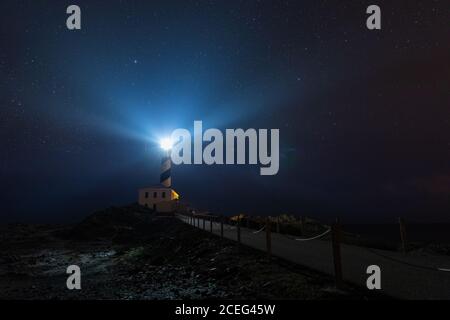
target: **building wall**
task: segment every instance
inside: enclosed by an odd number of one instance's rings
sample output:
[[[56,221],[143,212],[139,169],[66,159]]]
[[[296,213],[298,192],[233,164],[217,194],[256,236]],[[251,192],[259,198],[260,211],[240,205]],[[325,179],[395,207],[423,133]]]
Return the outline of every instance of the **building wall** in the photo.
[[[171,212],[175,211],[176,207],[176,203],[179,198],[178,194],[174,190],[170,188],[144,188],[139,190],[138,203],[143,206],[149,207],[149,208],[157,210],[159,212]],[[162,197],[164,193],[165,197]]]

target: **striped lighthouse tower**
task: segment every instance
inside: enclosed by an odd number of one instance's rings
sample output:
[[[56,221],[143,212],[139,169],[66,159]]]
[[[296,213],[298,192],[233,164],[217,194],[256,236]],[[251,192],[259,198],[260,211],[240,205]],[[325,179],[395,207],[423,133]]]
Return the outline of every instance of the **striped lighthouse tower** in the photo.
[[[165,151],[163,156],[162,158],[161,167],[160,182],[164,187],[171,188],[171,163],[170,150],[166,150],[168,151]]]

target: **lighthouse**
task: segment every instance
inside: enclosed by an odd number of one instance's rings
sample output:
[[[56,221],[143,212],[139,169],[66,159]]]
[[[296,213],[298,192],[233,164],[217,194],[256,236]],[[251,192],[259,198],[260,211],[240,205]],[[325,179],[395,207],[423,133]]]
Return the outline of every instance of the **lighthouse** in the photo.
[[[174,212],[178,209],[179,194],[172,188],[171,169],[171,165],[172,163],[170,155],[172,144],[171,140],[167,139],[163,139],[160,143],[162,153],[160,179],[160,183],[155,185],[139,189],[138,202],[141,205],[152,209],[155,211],[165,213]]]
[[[168,150],[164,150],[164,153],[162,157],[161,166],[160,180],[160,184],[164,186],[164,187],[171,188],[171,166],[170,149]]]

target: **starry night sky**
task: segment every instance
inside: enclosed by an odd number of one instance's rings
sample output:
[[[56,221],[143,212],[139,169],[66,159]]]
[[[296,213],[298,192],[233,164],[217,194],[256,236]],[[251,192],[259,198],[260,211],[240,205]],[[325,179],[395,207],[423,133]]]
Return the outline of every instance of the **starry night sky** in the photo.
[[[1,2],[0,57],[0,222],[54,222],[75,221],[97,209],[136,202],[138,188],[159,182],[160,151],[156,141],[177,128],[192,128],[194,120],[203,120],[204,128],[280,128],[280,170],[277,176],[259,176],[259,166],[180,166],[173,168],[173,187],[193,206],[226,214],[246,213],[259,214],[308,214],[324,219],[340,216],[346,221],[393,221],[399,215],[418,221],[450,221],[450,7],[448,1],[293,1],[190,1],[27,1],[5,0]],[[82,12],[82,31],[69,31],[66,27],[66,7],[71,4],[80,5]],[[366,7],[371,4],[380,5],[382,12],[382,31],[369,31],[366,27]]]

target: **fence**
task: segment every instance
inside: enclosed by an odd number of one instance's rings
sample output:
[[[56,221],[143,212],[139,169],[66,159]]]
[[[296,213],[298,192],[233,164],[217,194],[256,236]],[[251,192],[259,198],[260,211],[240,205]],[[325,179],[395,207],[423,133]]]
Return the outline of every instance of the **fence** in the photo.
[[[278,219],[275,223],[269,218],[266,218],[262,227],[260,220],[252,220],[247,217],[245,220],[240,218],[234,220],[229,217],[206,214],[177,214],[183,221],[191,225],[209,232],[214,233],[217,229],[221,238],[224,238],[224,234],[225,230],[235,230],[235,240],[240,246],[242,233],[242,224],[244,221],[246,230],[250,230],[252,235],[256,235],[265,231],[265,250],[269,259],[272,255],[272,225],[275,224],[275,230],[279,235],[282,224]],[[336,285],[339,288],[343,287],[343,281],[340,248],[340,241],[341,239],[339,222],[337,220],[330,228],[318,235],[307,238],[296,238],[289,235],[284,235],[289,239],[302,242],[322,239],[331,233],[331,240],[333,251],[333,257]],[[248,227],[256,227],[255,226],[259,228],[254,231]]]
[[[361,274],[361,262],[372,261],[393,270],[392,275],[400,279],[414,273],[409,269],[405,273],[404,268],[411,268],[428,272],[444,272],[450,276],[450,264],[442,266],[431,265],[431,263],[406,254],[408,252],[407,225],[403,219],[398,220],[398,238],[401,242],[401,252],[389,252],[362,246],[354,246],[354,234],[342,230],[341,223],[337,220],[330,225],[315,226],[309,229],[302,219],[298,229],[289,227],[290,223],[282,223],[279,218],[254,219],[247,217],[232,218],[208,214],[178,214],[184,222],[224,238],[235,240],[238,245],[245,244],[265,251],[269,258],[273,255],[284,257],[289,254],[288,259],[320,271],[334,275],[337,289],[344,287],[344,280],[361,284],[361,276],[355,276],[356,272]],[[304,236],[300,236],[285,232],[290,230],[295,230]],[[402,291],[399,295],[407,296]],[[397,294],[394,289],[393,294]]]

